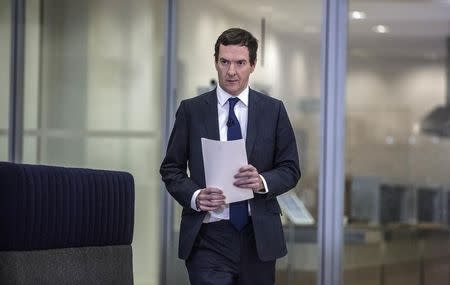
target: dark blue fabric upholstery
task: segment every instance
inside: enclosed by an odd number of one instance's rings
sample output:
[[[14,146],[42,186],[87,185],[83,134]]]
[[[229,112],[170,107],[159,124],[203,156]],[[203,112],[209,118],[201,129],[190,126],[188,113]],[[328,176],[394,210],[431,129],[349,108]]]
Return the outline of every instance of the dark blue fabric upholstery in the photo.
[[[33,165],[17,164],[0,162],[0,251],[22,251],[29,250],[91,246],[128,245],[132,243],[134,222],[134,183],[132,175],[125,172]]]

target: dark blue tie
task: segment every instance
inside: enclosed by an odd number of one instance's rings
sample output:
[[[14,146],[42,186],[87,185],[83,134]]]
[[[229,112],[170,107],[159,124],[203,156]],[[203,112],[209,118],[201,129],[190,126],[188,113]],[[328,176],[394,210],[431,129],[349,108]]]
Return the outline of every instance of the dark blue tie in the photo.
[[[246,200],[244,201],[236,202],[230,204],[230,222],[238,231],[242,230],[249,221],[248,212],[248,204]],[[228,129],[227,132],[227,141],[242,139],[242,135],[240,125],[238,121],[234,111],[234,107],[239,100],[238,98],[233,97],[228,99],[229,105],[229,112],[227,124]]]

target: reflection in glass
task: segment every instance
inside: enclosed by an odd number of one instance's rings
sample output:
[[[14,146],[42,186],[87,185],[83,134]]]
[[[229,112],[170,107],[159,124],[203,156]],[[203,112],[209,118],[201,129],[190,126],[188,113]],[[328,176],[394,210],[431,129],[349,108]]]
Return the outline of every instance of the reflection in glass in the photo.
[[[445,71],[450,67],[448,39],[450,35],[450,4],[444,1],[355,1],[350,1],[350,15],[355,11],[364,12],[366,18],[349,18],[349,31],[346,117],[347,128],[346,141],[346,159],[347,183],[346,212],[348,223],[345,228],[344,284],[449,284],[450,237],[448,221],[447,190],[450,184],[450,157],[446,155],[450,150],[450,138],[442,128],[450,113],[428,119],[435,110],[445,108],[450,98],[450,83]],[[356,232],[361,236],[357,242],[349,236]],[[363,210],[360,204],[367,205],[368,213]]]

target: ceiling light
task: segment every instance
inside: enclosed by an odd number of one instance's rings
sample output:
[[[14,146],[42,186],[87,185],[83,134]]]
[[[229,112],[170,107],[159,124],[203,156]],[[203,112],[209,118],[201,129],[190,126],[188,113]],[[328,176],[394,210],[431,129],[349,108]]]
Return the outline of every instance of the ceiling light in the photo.
[[[377,33],[389,33],[390,31],[388,26],[382,25],[377,25],[372,28],[373,31]]]
[[[413,126],[412,130],[415,135],[419,134],[421,128],[420,123],[414,123]]]
[[[351,14],[351,18],[354,19],[359,20],[364,19],[366,18],[366,14],[364,12],[360,11],[353,11],[349,14]]]

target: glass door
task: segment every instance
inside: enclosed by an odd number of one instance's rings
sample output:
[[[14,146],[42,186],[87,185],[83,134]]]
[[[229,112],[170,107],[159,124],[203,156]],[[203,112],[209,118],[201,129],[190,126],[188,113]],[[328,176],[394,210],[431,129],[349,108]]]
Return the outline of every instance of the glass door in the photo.
[[[346,117],[347,130],[346,139],[346,168],[347,172],[345,216],[344,284],[372,285],[409,284],[426,285],[449,284],[450,272],[449,198],[450,180],[448,173],[450,166],[450,75],[450,3],[446,1],[350,1]]]
[[[221,33],[230,27],[240,27],[248,30],[259,40],[258,59],[255,71],[250,78],[250,87],[282,100],[285,105],[294,128],[300,154],[302,177],[297,187],[278,199],[283,209],[282,216],[289,254],[277,262],[277,284],[316,284],[316,276],[318,268],[317,220],[320,134],[320,65],[322,6],[321,1],[266,1],[260,2],[191,0],[193,1],[177,1],[177,54],[176,59],[177,91],[176,106],[181,100],[193,97],[214,88],[217,81],[217,73],[214,66],[214,44]],[[174,212],[172,255],[169,260],[168,273],[169,284],[188,284],[187,272],[182,261],[177,259],[178,238],[181,209],[177,204]],[[296,211],[300,208],[304,209],[305,218],[299,220],[295,218]]]
[[[161,148],[161,83],[163,47],[163,9],[164,1],[142,0],[123,1],[93,0],[72,1],[68,0],[43,0],[39,1],[27,1],[26,18],[27,22],[26,47],[24,126],[24,162],[43,164],[123,170],[132,173],[135,179],[136,202],[135,207],[135,228],[133,245],[134,284],[159,285],[159,257],[158,253],[159,243],[160,179],[158,174]]]

